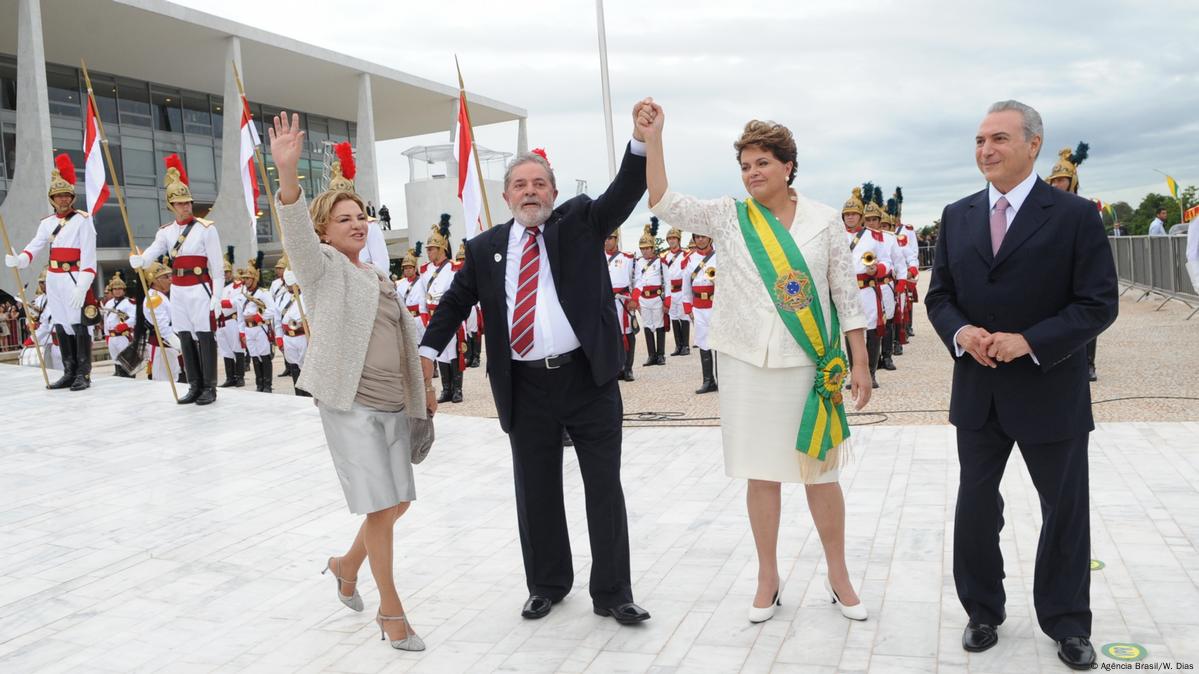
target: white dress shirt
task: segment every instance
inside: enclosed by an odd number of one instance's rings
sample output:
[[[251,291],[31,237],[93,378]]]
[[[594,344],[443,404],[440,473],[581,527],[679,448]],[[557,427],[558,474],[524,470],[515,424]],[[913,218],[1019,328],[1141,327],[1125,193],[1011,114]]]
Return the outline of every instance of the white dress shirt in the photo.
[[[1164,226],[1164,222],[1160,219],[1155,217],[1149,226],[1148,235],[1151,236],[1166,236],[1167,232]]]
[[[1005,194],[999,191],[993,184],[989,184],[988,190],[989,208],[989,214],[993,214],[997,202],[1000,197],[1006,197],[1008,204],[1005,212],[1007,229],[1009,230],[1017,214],[1019,209],[1026,200],[1039,177],[1034,171],[1017,185]],[[954,334],[954,344],[957,357],[962,357],[966,352],[958,341],[959,333],[969,325],[964,325]],[[1030,356],[1035,363],[1040,363],[1030,351]]]
[[[510,354],[513,360],[524,361],[539,360],[573,351],[581,345],[560,304],[554,282],[544,241],[544,224],[536,228],[539,233],[537,240],[539,257],[533,345],[526,355],[520,355],[513,349]],[[506,259],[505,282],[505,292],[507,308],[507,324],[510,330],[513,323],[521,260],[528,235],[527,228],[513,221],[509,236]]]

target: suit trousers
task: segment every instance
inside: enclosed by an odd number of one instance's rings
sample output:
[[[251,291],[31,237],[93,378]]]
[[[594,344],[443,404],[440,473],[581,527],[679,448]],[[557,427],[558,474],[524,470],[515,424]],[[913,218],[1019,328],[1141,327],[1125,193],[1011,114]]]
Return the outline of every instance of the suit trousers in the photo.
[[[518,521],[528,592],[559,600],[568,594],[575,580],[563,496],[563,427],[573,440],[584,488],[592,562],[589,590],[595,607],[610,608],[632,601],[627,514],[620,480],[623,406],[616,378],[597,387],[587,360],[579,349],[571,362],[556,369],[536,368],[512,362],[512,420],[510,431]]]
[[[1055,641],[1072,636],[1090,636],[1092,617],[1089,605],[1090,569],[1088,450],[1089,432],[1061,441],[1045,443],[1020,443],[1020,450],[1040,499],[1042,524],[1036,557],[1033,584],[1034,605],[1040,628]],[[957,429],[960,476],[954,527],[954,576],[958,597],[972,621],[996,626],[1005,619],[1004,569],[999,536],[1004,523],[1000,482],[1015,441],[1004,432],[993,405],[987,420],[979,430]]]

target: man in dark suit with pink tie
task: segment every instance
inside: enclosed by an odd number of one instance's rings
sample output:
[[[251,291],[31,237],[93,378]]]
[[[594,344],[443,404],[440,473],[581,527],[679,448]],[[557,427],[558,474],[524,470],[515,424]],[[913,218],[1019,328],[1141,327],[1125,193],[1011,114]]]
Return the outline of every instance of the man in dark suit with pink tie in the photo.
[[[962,646],[977,653],[998,643],[997,627],[1005,620],[1004,568],[998,540],[1003,521],[999,484],[1013,446],[1018,444],[1041,502],[1043,520],[1033,583],[1034,604],[1040,628],[1058,643],[1058,658],[1074,669],[1090,669],[1096,658],[1090,643],[1088,441],[1093,424],[1085,346],[1115,320],[1118,306],[1117,277],[1102,221],[1092,203],[1073,194],[1053,189],[1036,175],[1033,167],[1043,139],[1042,119],[1034,109],[1014,100],[993,104],[976,136],[976,161],[989,187],[944,208],[926,305],[931,322],[955,359],[949,420],[955,425],[961,470],[954,529],[954,575],[958,596],[969,617]]]

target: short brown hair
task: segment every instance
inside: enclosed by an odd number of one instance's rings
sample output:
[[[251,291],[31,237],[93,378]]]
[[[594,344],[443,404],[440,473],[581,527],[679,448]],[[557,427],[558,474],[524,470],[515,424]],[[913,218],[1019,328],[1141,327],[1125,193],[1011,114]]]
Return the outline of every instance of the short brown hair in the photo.
[[[747,123],[741,136],[734,144],[739,162],[742,151],[748,147],[755,147],[769,152],[778,160],[783,163],[792,162],[792,168],[787,181],[788,186],[792,183],[797,173],[797,148],[793,135],[787,127],[772,121],[763,121],[754,119]]]
[[[316,196],[309,205],[310,217],[313,223],[314,229],[319,236],[324,236],[327,225],[331,217],[331,213],[336,204],[346,200],[353,200],[364,213],[366,210],[364,202],[356,193],[342,190],[328,190]]]

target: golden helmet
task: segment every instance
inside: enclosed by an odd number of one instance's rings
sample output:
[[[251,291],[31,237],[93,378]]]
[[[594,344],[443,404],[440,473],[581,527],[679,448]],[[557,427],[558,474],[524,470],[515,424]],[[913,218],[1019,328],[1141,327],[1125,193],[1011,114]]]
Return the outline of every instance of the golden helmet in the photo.
[[[223,265],[224,275],[226,279],[232,279],[233,273],[233,268],[231,262],[227,259],[223,261]]]
[[[178,203],[194,201],[189,189],[189,181],[181,160],[178,154],[171,154],[163,160],[167,168],[166,175],[165,196],[168,206]]]
[[[865,206],[862,200],[862,194],[860,186],[852,189],[851,197],[844,203],[842,211],[842,215],[855,213],[859,215],[864,215]]]
[[[464,261],[466,254],[465,239],[460,244],[460,245],[455,256],[455,261]]]
[[[257,260],[252,259],[247,262],[247,266],[243,271],[243,279],[252,279],[256,281],[260,280],[260,273]]]
[[[681,243],[683,231],[676,227],[672,227],[668,232],[665,238],[668,240],[671,238],[677,238]]]
[[[432,227],[429,237],[425,243],[426,249],[431,248],[441,248],[448,257],[451,252],[449,240],[450,224],[450,214],[443,213],[440,217],[440,222]]]
[[[403,257],[401,263],[401,269],[405,267],[411,267],[415,269],[419,266],[418,262],[417,253],[414,248],[409,248],[407,252]]]
[[[150,280],[152,282],[163,276],[170,277],[172,273],[171,268],[161,262],[153,261],[146,266],[146,275]]]
[[[126,289],[127,287],[122,277],[121,272],[117,271],[113,275],[108,285],[108,288],[113,289]]]
[[[881,220],[884,214],[880,205],[872,201],[864,205],[863,212],[864,219],[877,218]]]
[[[656,249],[657,245],[656,240],[659,224],[658,218],[652,216],[649,224],[646,224],[643,229],[643,235],[640,237],[638,247],[643,248],[647,247]]]
[[[356,175],[356,165],[354,160],[352,147],[348,141],[336,144],[333,150],[338,158],[332,162],[331,167],[332,176],[328,185],[328,191],[343,191],[354,192],[355,188],[353,180]]]
[[[289,266],[289,261],[285,252],[280,257],[274,266],[274,269],[287,269]]]
[[[1071,161],[1071,150],[1067,147],[1059,151],[1059,157],[1046,181],[1050,182],[1057,178],[1068,178],[1070,182],[1069,190],[1073,192],[1077,192],[1077,187],[1078,181],[1076,164]]]
[[[55,159],[55,167],[51,172],[51,177],[48,196],[52,203],[55,196],[63,194],[75,195],[75,184],[77,180],[75,168],[69,156],[64,153],[58,155]]]
[[[47,277],[47,269],[44,267],[38,276],[37,281],[40,284],[45,284]]]

